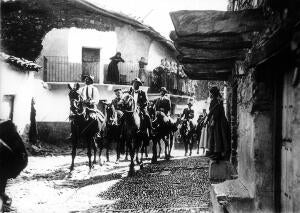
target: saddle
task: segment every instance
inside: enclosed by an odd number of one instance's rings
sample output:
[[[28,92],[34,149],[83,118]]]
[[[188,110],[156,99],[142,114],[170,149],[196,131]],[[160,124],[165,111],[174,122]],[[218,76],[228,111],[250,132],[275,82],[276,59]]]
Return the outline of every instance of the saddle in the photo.
[[[94,120],[99,120],[101,123],[104,122],[105,118],[104,114],[100,111],[99,110],[94,108],[90,108],[86,107],[85,112],[85,116],[86,120],[90,120],[88,119],[90,118]]]

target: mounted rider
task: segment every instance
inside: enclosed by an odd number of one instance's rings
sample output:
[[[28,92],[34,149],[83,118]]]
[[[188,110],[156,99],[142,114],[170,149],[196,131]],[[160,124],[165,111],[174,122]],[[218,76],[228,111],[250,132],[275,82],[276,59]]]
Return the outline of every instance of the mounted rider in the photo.
[[[111,102],[115,109],[115,110],[119,110],[122,111],[122,109],[119,103],[121,101],[122,97],[122,90],[119,88],[118,88],[114,90],[116,97],[111,101],[113,102]]]
[[[167,117],[169,115],[171,108],[171,102],[168,96],[167,97],[168,92],[166,88],[165,87],[161,87],[160,91],[161,97],[160,97],[156,100],[155,109],[156,111],[160,111],[164,113]]]
[[[99,101],[99,92],[97,88],[93,85],[94,81],[94,76],[90,75],[87,75],[85,78],[85,86],[79,89],[79,93],[81,96],[86,107],[86,116],[85,114],[86,119],[90,118],[95,119],[99,119],[102,123],[104,120],[104,116],[102,112],[101,112],[97,109],[97,105]]]
[[[147,94],[142,90],[140,88],[143,84],[141,80],[139,78],[135,78],[132,82],[132,86],[133,85],[127,92],[128,93],[134,98],[136,109],[134,109],[138,111],[142,118],[143,117],[146,124],[147,128],[149,130],[149,134],[151,137],[152,133],[152,125],[151,120],[149,114],[147,110],[148,101]]]
[[[194,105],[190,102],[188,103],[188,107],[184,109],[182,114],[181,115],[181,119],[185,120],[183,121],[185,122],[189,122],[187,123],[189,126],[189,128],[193,128],[193,124],[192,120],[194,117],[194,110],[190,108]]]
[[[123,115],[123,109],[121,105],[120,106],[120,102],[122,98],[122,93],[123,95],[122,89],[118,88],[114,90],[116,96],[111,102],[111,103],[114,108],[116,112],[117,119],[117,123],[119,126],[121,118]]]

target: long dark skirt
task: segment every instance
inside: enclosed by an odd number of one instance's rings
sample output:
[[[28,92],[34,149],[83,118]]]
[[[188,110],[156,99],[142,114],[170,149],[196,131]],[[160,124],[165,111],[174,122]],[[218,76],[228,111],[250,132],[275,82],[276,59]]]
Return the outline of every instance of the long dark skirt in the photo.
[[[118,83],[119,81],[119,70],[117,64],[117,62],[113,60],[112,60],[108,66],[107,81],[114,82],[114,83]]]
[[[225,116],[221,116],[220,119],[215,122],[214,126],[210,126],[208,129],[208,145],[211,152],[216,153],[224,153],[227,159],[229,157],[231,148],[230,143],[230,128]]]

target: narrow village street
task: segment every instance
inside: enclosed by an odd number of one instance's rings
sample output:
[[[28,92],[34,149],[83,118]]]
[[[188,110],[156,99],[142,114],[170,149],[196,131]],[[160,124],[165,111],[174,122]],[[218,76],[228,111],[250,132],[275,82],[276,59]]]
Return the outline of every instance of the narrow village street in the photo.
[[[79,150],[80,154],[76,159],[75,170],[69,175],[70,155],[51,156],[41,157],[30,157],[28,166],[17,179],[10,181],[8,185],[7,191],[13,200],[11,212],[29,213],[40,212],[46,213],[51,212],[167,212],[208,212],[209,206],[208,159],[200,156],[184,157],[184,151],[177,150],[173,153],[174,157],[169,161],[161,160],[156,164],[150,164],[150,159],[146,160],[146,164],[143,170],[137,169],[135,177],[127,177],[129,161],[122,160],[119,164],[115,164],[115,155],[112,157],[111,162],[107,162],[101,167],[97,164],[91,172],[89,172],[85,150]]]

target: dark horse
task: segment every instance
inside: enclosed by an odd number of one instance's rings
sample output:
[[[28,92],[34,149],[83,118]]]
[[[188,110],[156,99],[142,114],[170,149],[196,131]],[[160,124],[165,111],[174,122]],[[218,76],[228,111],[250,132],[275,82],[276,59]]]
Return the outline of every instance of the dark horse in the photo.
[[[9,121],[4,121],[0,123],[0,201],[2,200],[5,206],[9,206],[11,202],[9,197],[5,193],[5,189],[7,184],[7,180],[11,178],[16,178],[20,173],[27,165],[28,161],[28,156],[23,142],[20,136],[17,131],[15,126],[11,120],[7,120]],[[0,205],[0,213],[1,211],[1,203]]]
[[[183,120],[181,125],[180,132],[181,137],[184,144],[185,150],[185,156],[187,156],[189,151],[189,156],[193,155],[192,154],[193,145],[197,139],[197,135],[196,126],[191,124],[190,121],[185,119],[186,120]]]
[[[121,152],[124,153],[124,145],[120,139],[121,129],[119,122],[120,122],[120,118],[123,116],[123,112],[119,110],[115,110],[114,105],[110,103],[105,103],[105,122],[103,127],[101,131],[101,137],[96,139],[97,144],[99,148],[99,155],[100,165],[102,165],[101,158],[101,154],[103,149],[106,148],[106,158],[108,163],[109,161],[109,152],[111,148],[112,143],[115,142],[117,143],[117,147],[116,149],[117,155],[117,159],[116,163],[119,161]]]
[[[129,151],[130,156],[131,160],[130,167],[128,175],[130,176],[134,174],[134,158],[136,158],[136,161],[138,165],[140,165],[141,170],[143,168],[142,155],[143,140],[141,140],[141,119],[135,107],[135,102],[133,97],[129,94],[125,94],[120,102],[120,103],[123,107],[124,111],[122,127],[121,131],[122,133],[122,137],[126,144],[126,147]],[[139,154],[141,154],[140,159],[139,161]]]
[[[153,153],[152,162],[156,162],[157,161],[157,157],[160,157],[161,148],[160,143],[161,140],[163,140],[165,144],[165,159],[169,159],[171,156],[171,151],[173,146],[174,140],[174,135],[177,130],[177,120],[173,119],[172,118],[165,115],[166,114],[160,111],[156,111],[156,118],[154,122],[153,121],[153,125],[155,129],[155,135],[153,138]],[[159,155],[157,155],[157,145],[159,145]]]
[[[78,94],[79,84],[77,83],[72,87],[68,84],[69,90],[70,107],[72,114],[70,115],[71,125],[71,130],[72,152],[72,162],[70,168],[71,172],[74,168],[74,161],[79,140],[82,139],[87,143],[87,152],[89,163],[89,168],[91,169],[93,165],[91,159],[91,150],[93,147],[94,153],[94,158],[93,163],[96,163],[96,151],[97,151],[95,142],[95,138],[100,131],[101,128],[97,118],[92,118],[87,115],[95,110],[88,108],[86,103],[83,100],[79,93]]]

